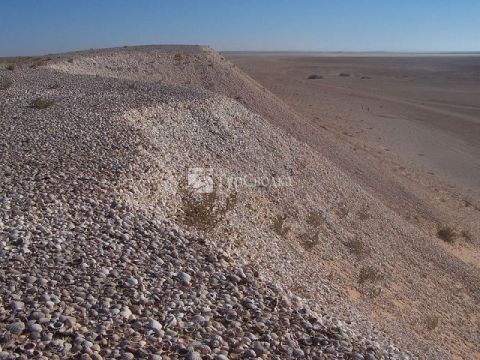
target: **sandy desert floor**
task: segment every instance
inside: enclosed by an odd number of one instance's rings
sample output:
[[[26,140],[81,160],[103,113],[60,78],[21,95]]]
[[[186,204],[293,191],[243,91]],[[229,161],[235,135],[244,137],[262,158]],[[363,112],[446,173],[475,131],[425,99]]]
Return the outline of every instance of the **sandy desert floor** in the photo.
[[[352,57],[290,56],[280,55],[244,54],[227,54],[228,58],[302,114],[312,119],[315,123],[352,140],[375,146],[379,154],[392,153],[398,156],[407,164],[422,168],[432,176],[440,177],[466,195],[478,200],[480,196],[480,57]],[[311,75],[318,75],[321,79],[307,79]]]
[[[308,128],[296,136],[318,149],[403,217],[420,225],[428,232],[434,232],[433,223],[449,222],[464,228],[469,235],[478,233],[480,211],[480,57],[442,56],[367,57],[333,56],[263,53],[226,53],[226,57],[302,115]],[[463,260],[478,267],[480,258],[478,250],[468,240],[467,249],[448,249]],[[476,236],[467,236],[477,245]],[[316,74],[317,79],[308,79]]]

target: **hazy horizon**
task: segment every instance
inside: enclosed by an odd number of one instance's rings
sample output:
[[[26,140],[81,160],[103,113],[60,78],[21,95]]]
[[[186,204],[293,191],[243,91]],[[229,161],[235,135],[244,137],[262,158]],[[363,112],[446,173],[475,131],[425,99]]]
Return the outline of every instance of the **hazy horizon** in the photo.
[[[453,4],[448,1],[418,1],[386,2],[378,0],[332,2],[307,0],[294,3],[286,0],[229,2],[211,0],[200,3],[192,0],[182,2],[141,0],[135,3],[109,0],[98,2],[77,3],[54,0],[42,2],[31,0],[19,1],[7,0],[1,5],[4,15],[0,37],[0,56],[38,55],[94,48],[114,47],[143,44],[206,44],[219,51],[267,51],[348,52],[426,52],[439,53],[480,51],[480,24],[477,19],[480,12],[480,3],[472,0],[462,0]]]

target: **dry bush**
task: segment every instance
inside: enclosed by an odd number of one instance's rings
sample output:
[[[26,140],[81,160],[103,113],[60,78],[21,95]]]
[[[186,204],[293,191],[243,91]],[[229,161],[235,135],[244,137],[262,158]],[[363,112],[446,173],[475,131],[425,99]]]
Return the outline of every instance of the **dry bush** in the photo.
[[[467,230],[463,230],[461,234],[464,239],[468,241],[472,241],[473,239],[473,235]]]
[[[69,58],[67,61],[67,62],[72,64],[74,61],[74,59],[73,58]]]
[[[339,77],[349,77],[352,76],[348,73],[341,73],[340,72]]]
[[[183,58],[182,54],[178,53],[174,55],[174,60],[178,66],[181,62],[182,62]]]
[[[349,213],[349,210],[347,209],[345,205],[339,205],[339,206],[335,211],[335,212],[340,219],[342,219],[346,217]]]
[[[367,266],[360,269],[359,278],[358,280],[359,284],[363,284],[368,282],[373,283],[375,283],[383,279],[383,276],[380,271],[376,268],[372,266]]]
[[[301,237],[303,246],[308,250],[312,249],[320,243],[320,233],[321,232],[317,231],[314,233],[310,233],[312,234],[306,233],[302,234]]]
[[[347,241],[345,245],[349,248],[352,253],[358,256],[366,255],[369,253],[369,249],[363,244],[361,240],[360,240],[356,238],[355,239],[351,239]]]
[[[32,108],[39,109],[45,109],[53,105],[54,103],[54,101],[40,97],[38,98],[37,98],[30,103],[30,107]]]
[[[0,76],[0,90],[4,90],[10,87],[12,83],[10,79],[4,76]]]
[[[364,207],[360,210],[359,210],[357,214],[360,220],[365,221],[371,218],[371,214],[369,212],[367,207]]]
[[[444,226],[437,231],[437,236],[441,239],[448,243],[454,243],[454,242],[456,238],[456,234],[452,228],[448,226]]]
[[[427,330],[431,331],[435,330],[438,326],[439,322],[439,318],[436,316],[429,316],[425,319],[425,323]]]
[[[313,75],[309,75],[308,78],[309,79],[313,80],[314,79],[323,79],[323,76],[315,74],[311,74]]]
[[[286,227],[285,221],[287,217],[286,215],[278,215],[272,218],[272,228],[277,235],[284,237],[290,232],[291,228],[287,226]]]
[[[16,68],[16,64],[14,63],[9,63],[11,64],[7,64],[6,67],[7,70],[14,71]]]
[[[30,66],[30,68],[35,69],[41,66],[42,66],[46,65],[46,61],[44,60],[36,60],[38,61],[34,61]]]
[[[308,216],[306,221],[308,225],[309,225],[316,228],[319,227],[324,224],[324,217],[322,213],[320,212],[310,212]]]
[[[228,195],[225,199],[221,199],[215,188],[212,193],[196,193],[183,186],[180,190],[182,205],[183,221],[186,226],[205,232],[209,232],[213,230],[224,217],[226,213],[234,209],[237,202],[237,197],[236,193]]]

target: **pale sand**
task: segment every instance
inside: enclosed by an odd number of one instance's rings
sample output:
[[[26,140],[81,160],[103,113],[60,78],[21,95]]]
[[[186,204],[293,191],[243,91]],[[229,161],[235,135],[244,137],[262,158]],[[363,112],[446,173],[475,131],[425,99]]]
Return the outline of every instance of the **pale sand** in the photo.
[[[393,152],[406,162],[422,168],[444,179],[463,193],[476,199],[480,199],[480,57],[337,57],[269,55],[255,56],[244,54],[227,54],[228,58],[302,114],[317,123],[359,141],[377,145],[381,152]],[[308,75],[318,74],[324,79],[308,80]],[[339,76],[340,72],[351,75],[347,77]]]

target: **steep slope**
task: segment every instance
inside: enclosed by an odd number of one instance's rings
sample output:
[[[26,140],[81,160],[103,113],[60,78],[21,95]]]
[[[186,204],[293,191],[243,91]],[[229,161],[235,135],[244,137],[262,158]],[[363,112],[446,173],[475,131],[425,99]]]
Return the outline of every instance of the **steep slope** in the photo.
[[[170,344],[163,355],[179,355],[198,348],[208,357],[218,354],[279,357],[324,355],[362,358],[402,356],[396,348],[389,345],[383,331],[420,357],[439,358],[455,355],[474,359],[478,350],[478,270],[449,256],[419,231],[376,198],[319,153],[268,122],[278,114],[293,130],[301,124],[285,105],[210,50],[197,47],[144,47],[136,49],[114,49],[57,56],[47,65],[52,69],[21,70],[12,74],[13,86],[3,91],[1,117],[5,134],[2,140],[2,197],[2,260],[12,268],[3,270],[5,301],[2,323],[36,321],[33,311],[47,312],[51,323],[71,315],[82,319],[67,339],[54,331],[55,340],[69,343],[74,338],[74,350],[95,352],[118,348],[117,356],[148,356],[164,347],[151,342],[160,336]],[[316,329],[298,307],[278,308],[277,303],[286,292],[269,293],[270,285],[250,281],[256,270],[265,274],[266,278],[306,300],[326,327]],[[253,287],[261,301],[239,318],[240,309],[251,307],[240,300]],[[54,99],[55,105],[43,110],[26,107],[37,95]],[[217,332],[203,332],[191,324],[196,314],[208,319]],[[206,337],[217,335],[232,341],[208,353]],[[16,341],[24,344],[28,330],[21,330],[19,339],[15,334],[4,337],[10,346]],[[39,274],[20,283],[17,276],[31,269]],[[197,292],[202,300],[194,306],[187,290]],[[320,333],[304,335],[294,324]],[[198,344],[187,349],[198,329]],[[288,319],[282,328],[274,328],[280,318]],[[196,185],[204,185],[208,193],[195,192]],[[175,286],[177,279],[195,289]],[[227,328],[243,329],[235,337]],[[92,330],[92,324],[105,326],[106,330]],[[198,259],[216,259],[211,266]],[[87,285],[79,289],[75,277]],[[230,261],[223,253],[237,254]]]
[[[373,321],[407,347],[419,349],[419,354],[429,354],[431,347],[437,347],[447,354],[475,358],[478,353],[478,330],[479,269],[443,249],[437,241],[408,219],[417,212],[428,218],[433,217],[416,197],[372,168],[362,168],[367,162],[331,152],[343,152],[338,146],[334,146],[305,120],[299,117],[273,95],[210,49],[202,47],[142,47],[83,53],[68,61],[64,57],[50,66],[66,72],[155,82],[208,89],[234,99],[315,149],[323,151],[346,171],[346,175],[319,153],[298,143],[287,134],[275,137],[276,130],[259,117],[253,121],[257,126],[250,131],[234,117],[229,121],[237,125],[234,130],[246,136],[232,148],[227,147],[237,135],[230,138],[217,128],[222,122],[198,126],[192,134],[191,123],[197,117],[188,109],[150,109],[145,113],[134,114],[143,128],[142,120],[151,116],[155,119],[166,110],[175,120],[175,126],[165,127],[147,121],[150,133],[155,128],[161,144],[168,144],[169,152],[176,148],[180,139],[187,144],[175,158],[175,164],[212,167],[218,176],[217,183],[233,177],[248,183],[255,179],[291,176],[294,186],[277,188],[270,186],[259,192],[257,186],[244,186],[239,195],[252,200],[243,199],[240,204],[248,204],[244,213],[240,206],[230,213],[230,225],[226,230],[229,237],[238,236],[242,238],[233,245],[267,269],[280,281],[296,292],[318,304],[330,303],[341,314],[344,310],[337,300],[324,295],[320,284],[327,282],[339,290],[346,302],[351,301],[368,319]],[[272,223],[281,225],[283,216],[289,232],[280,236],[272,230]],[[179,209],[178,198],[171,206],[167,200],[159,208]],[[169,129],[175,129],[175,136],[168,140]],[[151,191],[147,191],[146,200],[155,198]],[[258,145],[250,150],[249,145],[256,139]],[[214,141],[213,135],[220,136],[223,142]],[[367,193],[357,184],[369,186]],[[226,119],[223,110],[217,119]],[[184,128],[180,127],[183,119],[188,119]],[[265,126],[262,132],[258,127],[259,123]],[[165,151],[158,158],[165,159]],[[175,168],[181,173],[185,168]],[[318,231],[319,243],[315,239]]]
[[[329,310],[313,312],[305,302],[268,277],[263,268],[234,252],[223,241],[213,242],[186,231],[183,221],[176,223],[165,218],[176,209],[168,206],[185,200],[162,184],[162,174],[180,170],[195,152],[203,159],[232,153],[240,143],[227,144],[224,140],[246,140],[239,126],[242,122],[252,131],[262,131],[250,146],[267,155],[263,136],[270,134],[281,140],[284,136],[236,102],[207,92],[147,83],[137,84],[110,79],[65,74],[45,69],[24,69],[11,73],[1,72],[12,82],[0,99],[0,121],[3,132],[0,157],[0,259],[3,265],[0,271],[0,359],[50,358],[151,358],[225,359],[246,358],[371,358],[378,356],[397,358],[403,354],[381,334],[343,322]],[[327,295],[331,290],[325,285],[322,289]],[[181,177],[171,179],[181,185]]]

